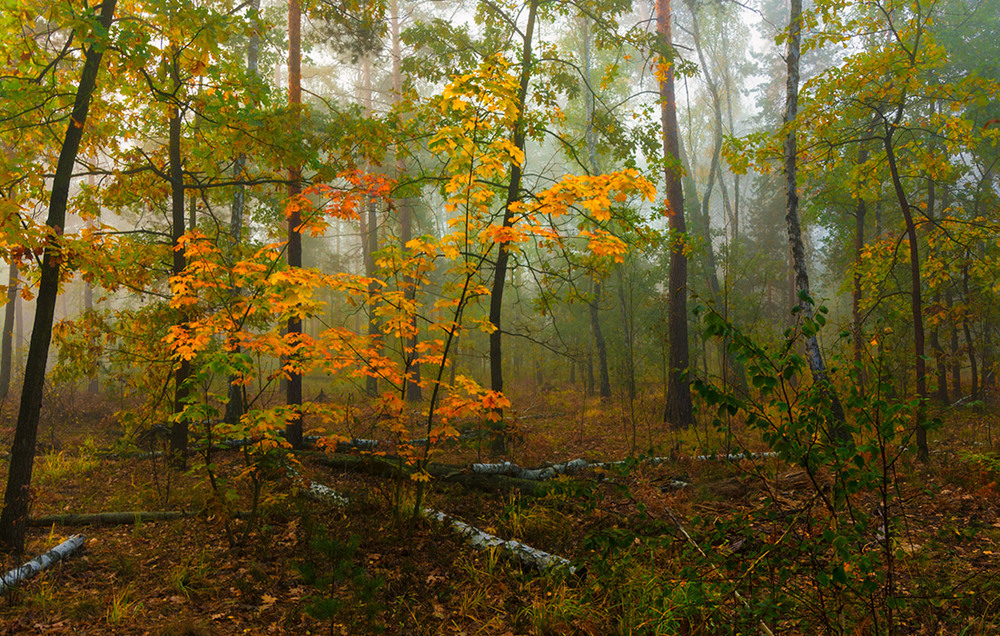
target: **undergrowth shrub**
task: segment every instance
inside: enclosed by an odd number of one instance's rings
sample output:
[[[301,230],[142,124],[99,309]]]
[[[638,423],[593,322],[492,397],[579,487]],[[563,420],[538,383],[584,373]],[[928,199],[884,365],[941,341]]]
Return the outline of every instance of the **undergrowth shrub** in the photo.
[[[807,496],[789,497],[763,473],[760,462],[748,462],[762,486],[763,500],[745,516],[730,519],[694,518],[693,524],[701,533],[696,545],[688,550],[684,579],[702,582],[705,600],[719,603],[716,608],[733,634],[755,629],[758,624],[805,633],[894,633],[908,604],[899,587],[899,561],[903,559],[906,528],[896,469],[914,431],[912,423],[920,401],[895,399],[885,364],[886,345],[879,346],[863,368],[852,367],[840,383],[845,422],[835,416],[833,383],[803,380],[808,371],[800,340],[817,334],[824,322],[825,308],[819,308],[815,318],[802,318],[798,329],[789,329],[778,348],[766,349],[713,312],[705,316],[706,336],[724,339],[731,354],[744,365],[752,396],[740,395],[699,379],[692,384],[712,412],[713,419],[720,428],[727,417],[740,417],[783,461],[800,467],[806,474]]]

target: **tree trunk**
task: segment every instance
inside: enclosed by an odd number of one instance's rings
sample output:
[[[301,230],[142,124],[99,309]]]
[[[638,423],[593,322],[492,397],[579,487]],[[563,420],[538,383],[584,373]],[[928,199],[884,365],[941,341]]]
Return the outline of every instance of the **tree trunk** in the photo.
[[[692,17],[692,34],[697,54],[712,101],[713,111],[713,148],[708,179],[702,199],[700,213],[696,218],[695,226],[705,242],[705,267],[713,304],[728,320],[728,309],[725,304],[719,279],[711,231],[710,204],[716,180],[719,180],[725,207],[729,208],[728,196],[721,178],[721,166],[720,162],[723,139],[723,131],[721,97],[703,52],[697,10],[693,0],[686,0]],[[735,385],[744,395],[748,393],[744,367],[729,350],[727,339],[721,346],[721,355],[725,379],[728,384],[729,372]],[[695,193],[694,182],[691,178],[691,192]]]
[[[975,400],[981,397],[980,393],[979,376],[974,343],[969,323],[968,315],[963,315],[962,324],[970,367],[971,381],[969,394],[971,399]],[[969,284],[969,273],[967,264],[963,269],[963,289],[965,296],[965,301],[967,308],[971,302]]]
[[[916,437],[919,459],[925,463],[929,458],[929,453],[925,423],[928,392],[926,379],[925,338],[922,310],[922,299],[919,255],[916,228],[908,201],[901,180],[896,162],[893,136],[895,128],[902,116],[903,110],[902,104],[897,110],[896,123],[885,122],[885,133],[883,140],[893,186],[901,212],[905,221],[909,247],[911,289],[911,318],[913,322],[916,384],[919,401],[916,413]]]
[[[404,353],[406,373],[405,398],[408,402],[420,402],[422,398],[421,379],[421,364],[415,361],[417,344],[419,340],[417,316],[413,315],[411,324],[412,334],[407,341]],[[402,102],[403,90],[401,64],[402,58],[400,32],[399,0],[390,0],[390,29],[392,41],[392,72],[393,104],[398,110]],[[409,196],[404,196],[398,202],[400,230],[400,243],[404,254],[408,253],[407,244],[413,237],[413,206]],[[395,158],[397,183],[405,177],[407,170],[406,162],[403,156],[402,145],[397,144]],[[417,281],[407,275],[404,280],[406,299],[412,302],[416,298]]]
[[[597,159],[597,143],[594,125],[595,100],[591,83],[590,18],[584,14],[582,21],[583,66],[585,85],[585,94],[586,124],[585,137],[588,154],[588,171],[594,176],[600,172]],[[602,399],[610,399],[611,393],[608,364],[607,348],[599,317],[599,312],[603,289],[599,271],[594,273],[595,279],[593,283],[593,297],[589,304],[589,309],[591,328],[598,357],[600,384],[599,392]]]
[[[675,427],[688,428],[693,422],[693,411],[688,373],[690,362],[687,314],[687,258],[684,252],[686,237],[683,195],[680,176],[680,156],[674,84],[674,66],[672,56],[671,15],[670,0],[656,0],[657,30],[661,52],[659,83],[667,207],[668,223],[670,231],[670,251],[668,286],[669,373],[664,420]]]
[[[598,356],[600,385],[600,398],[605,399],[611,398],[611,392],[608,365],[607,349],[599,318],[599,306],[603,289],[602,282],[594,281],[594,296],[589,305],[590,321]]]
[[[23,552],[33,464],[44,381],[63,257],[57,242],[49,241],[44,250],[33,328],[26,365],[19,412],[11,450],[10,463],[3,510],[0,514],[0,541],[10,552],[19,553]],[[70,120],[60,153],[54,178],[46,225],[56,234],[64,227],[73,168],[80,145],[92,95],[95,90],[103,53],[103,38],[99,37],[85,52],[85,60]],[[100,9],[100,24],[105,33],[110,28],[117,0],[103,0]]]
[[[288,16],[289,46],[288,64],[289,72],[289,104],[296,113],[295,127],[298,128],[297,110],[301,105],[301,15],[299,0],[289,0]],[[286,439],[294,450],[302,449],[303,428],[301,411],[302,399],[302,375],[297,372],[291,372],[286,385],[286,402],[292,409],[293,414],[286,424]],[[288,232],[287,261],[289,268],[297,268],[302,266],[302,246],[300,230],[301,218],[298,206],[294,206],[288,220]],[[301,192],[301,174],[299,166],[291,166],[288,171],[288,199],[295,199]],[[290,338],[294,339],[302,335],[302,323],[300,317],[294,316],[288,320],[287,332]]]
[[[961,364],[959,352],[959,345],[957,321],[954,318],[954,309],[953,296],[951,288],[946,288],[945,293],[945,303],[948,309],[949,314],[952,318],[950,332],[949,344],[950,348],[949,358],[951,362],[951,379],[952,389],[956,400],[963,396],[961,380]]]
[[[70,537],[49,551],[33,559],[20,567],[10,570],[0,578],[0,592],[4,592],[30,578],[59,561],[70,556],[85,544],[85,536],[77,534]]]
[[[630,402],[635,400],[636,394],[636,389],[634,355],[635,345],[634,320],[632,315],[633,305],[630,298],[626,299],[625,292],[626,281],[621,266],[618,270],[619,283],[618,287],[619,301],[619,307],[621,311],[624,359],[624,367],[626,390]],[[602,377],[602,385],[605,378]],[[602,387],[602,398],[603,396],[603,385]]]
[[[509,259],[509,251],[506,244],[501,243],[498,248],[493,284],[491,290],[489,320],[494,329],[490,336],[490,353],[489,360],[491,383],[491,389],[499,393],[503,392],[502,349],[501,345],[502,325],[501,320],[503,299]],[[532,42],[538,4],[539,0],[530,0],[528,17],[523,36],[523,44],[521,60],[522,64],[517,101],[518,113],[514,128],[512,143],[519,150],[523,152],[525,145],[525,113],[526,99],[533,63]],[[520,164],[513,162],[510,167],[510,176],[502,223],[502,227],[507,228],[512,227],[514,220],[512,205],[520,199],[522,168]],[[505,440],[499,439],[496,445],[498,449],[505,446]]]
[[[239,248],[242,238],[246,194],[244,185],[237,185],[233,197],[230,222],[230,249],[234,265],[239,256]],[[244,395],[242,386],[236,382],[240,379],[235,374],[228,377],[228,398],[224,418],[228,424],[238,424],[244,412]],[[257,75],[259,50],[259,36],[254,32],[249,41],[247,51],[247,69],[250,77],[256,79]],[[235,180],[242,180],[247,158],[242,152],[234,163],[233,172]],[[250,7],[250,15],[256,19],[260,6],[260,0],[252,0]],[[241,289],[235,285],[232,290],[233,296],[238,297],[241,293]],[[240,354],[240,347],[237,343],[231,351],[234,356]]]
[[[865,379],[863,370],[864,348],[864,335],[861,311],[862,289],[861,259],[865,244],[865,235],[866,203],[861,193],[859,193],[855,213],[855,240],[854,267],[852,297],[852,331],[854,362],[859,376],[859,391],[862,396],[865,392]],[[863,147],[859,152],[858,165],[862,165],[868,161],[869,155],[868,149]]]
[[[802,0],[791,0],[788,46],[786,58],[787,66],[786,101],[785,123],[788,127],[784,142],[784,165],[786,180],[786,221],[798,304],[804,319],[813,319],[814,311],[805,259],[801,228],[798,213],[797,174],[797,138],[795,130],[795,122],[797,115],[801,34]],[[822,386],[830,399],[833,419],[832,430],[827,432],[830,437],[840,443],[850,442],[850,434],[846,428],[846,420],[843,408],[827,376],[825,365],[816,334],[811,334],[806,339],[806,354],[814,382]]]
[[[370,298],[367,307],[368,312],[367,333],[372,347],[380,350],[379,340],[380,324],[377,315],[378,303],[374,299],[379,287],[375,281],[376,267],[375,254],[378,249],[377,204],[376,199],[369,199],[364,208],[360,222],[360,238],[365,276],[372,280],[368,287]],[[371,61],[366,57],[362,62],[362,72],[360,98],[366,116],[372,116],[373,109],[371,73]],[[372,397],[378,395],[378,378],[370,374],[366,379],[366,393]]]
[[[172,213],[172,244],[173,260],[172,273],[177,276],[184,270],[186,263],[184,251],[180,248],[180,241],[185,232],[185,208],[181,145],[182,112],[175,106],[170,111],[168,150],[170,170]],[[171,426],[170,445],[171,463],[178,467],[184,467],[188,444],[188,422],[182,415],[189,393],[187,383],[191,370],[189,361],[182,359],[175,370],[174,404],[173,408],[174,420]],[[174,85],[175,90],[179,88],[178,51],[173,51],[172,58]]]
[[[7,297],[7,304],[5,308],[3,330],[0,340],[0,399],[5,399],[8,395],[12,373],[13,335],[15,313],[18,300],[18,269],[16,264],[12,259],[9,266]]]

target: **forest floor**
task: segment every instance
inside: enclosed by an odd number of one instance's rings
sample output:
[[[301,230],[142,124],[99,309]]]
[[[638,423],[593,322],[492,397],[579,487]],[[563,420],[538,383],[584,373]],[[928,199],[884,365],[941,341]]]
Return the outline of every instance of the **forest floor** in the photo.
[[[558,390],[524,399],[517,439],[506,458],[526,467],[573,459],[614,460],[650,452],[678,457],[673,461],[585,471],[556,479],[544,496],[520,495],[516,490],[474,491],[455,484],[432,483],[426,504],[483,530],[572,560],[579,572],[524,570],[499,550],[478,551],[444,525],[399,512],[413,501],[410,487],[379,476],[326,468],[317,452],[302,454],[300,473],[347,496],[347,505],[303,498],[301,485],[280,469],[262,474],[261,515],[251,526],[225,512],[248,505],[243,483],[241,452],[216,453],[217,471],[228,504],[212,498],[203,459],[191,457],[187,473],[167,470],[161,457],[115,457],[122,431],[104,404],[82,395],[64,396],[45,417],[36,465],[32,515],[180,509],[197,513],[181,520],[110,525],[32,527],[25,556],[4,558],[5,569],[47,550],[75,532],[87,535],[83,551],[0,597],[0,634],[217,634],[687,634],[764,633],[761,621],[775,634],[886,633],[957,634],[1000,634],[1000,496],[1000,462],[990,451],[995,417],[954,408],[943,414],[946,425],[931,435],[932,460],[924,466],[905,452],[894,466],[893,503],[885,511],[874,496],[861,494],[854,514],[891,516],[894,536],[887,551],[884,535],[847,549],[863,555],[838,569],[828,556],[797,548],[832,526],[820,503],[828,489],[799,468],[774,458],[696,461],[697,453],[726,453],[719,432],[699,426],[682,434],[664,431],[649,404],[626,410]],[[458,466],[491,458],[480,437],[445,444],[434,460]],[[871,572],[858,572],[872,560]]]

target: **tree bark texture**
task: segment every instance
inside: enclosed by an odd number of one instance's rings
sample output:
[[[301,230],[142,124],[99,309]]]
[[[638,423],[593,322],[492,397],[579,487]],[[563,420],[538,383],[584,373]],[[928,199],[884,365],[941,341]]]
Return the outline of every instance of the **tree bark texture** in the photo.
[[[3,510],[0,514],[0,541],[10,552],[21,553],[23,549],[34,457],[46,366],[59,287],[62,253],[57,241],[53,239],[45,246],[34,319],[17,422],[12,445],[9,471]],[[47,221],[48,228],[55,234],[64,227],[73,169],[80,145],[92,95],[95,89],[103,55],[103,38],[99,37],[85,52],[85,59],[71,117],[60,153],[54,178]],[[102,37],[110,28],[117,0],[104,0],[100,6],[99,33]]]
[[[680,156],[675,94],[673,61],[667,57],[672,46],[670,0],[656,0],[657,31],[662,52],[659,89],[667,197],[667,209],[671,248],[669,264],[668,289],[669,374],[664,419],[674,427],[687,428],[694,421],[688,373],[690,363],[687,306],[687,258],[683,251],[687,239],[680,169]]]
[[[77,534],[72,536],[49,551],[16,568],[9,571],[0,578],[0,592],[3,592],[34,576],[57,562],[70,556],[84,545],[85,536]]]

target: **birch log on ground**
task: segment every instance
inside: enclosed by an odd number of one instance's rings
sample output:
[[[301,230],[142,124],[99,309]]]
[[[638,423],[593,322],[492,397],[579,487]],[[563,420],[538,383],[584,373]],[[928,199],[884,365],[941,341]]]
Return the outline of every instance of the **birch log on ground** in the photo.
[[[458,534],[466,538],[470,545],[480,550],[498,549],[506,556],[516,561],[525,567],[544,572],[555,569],[564,569],[571,574],[583,574],[582,569],[573,566],[569,560],[532,547],[515,540],[505,540],[467,524],[445,513],[429,509],[424,509],[423,514],[426,518],[433,519],[447,525]]]
[[[66,558],[83,546],[85,539],[84,535],[77,534],[72,536],[51,550],[35,558],[21,566],[8,571],[0,580],[0,593],[30,578],[59,561]]]
[[[518,562],[523,566],[543,572],[553,569],[565,569],[571,574],[583,574],[582,569],[575,567],[565,558],[545,552],[514,540],[505,540],[479,529],[440,511],[424,508],[422,513],[425,518],[438,521],[446,525],[458,534],[466,538],[473,547],[484,550],[494,548],[499,550],[506,556]],[[310,497],[319,500],[331,501],[337,505],[345,505],[349,502],[347,498],[328,486],[317,482],[312,482],[307,492]]]

